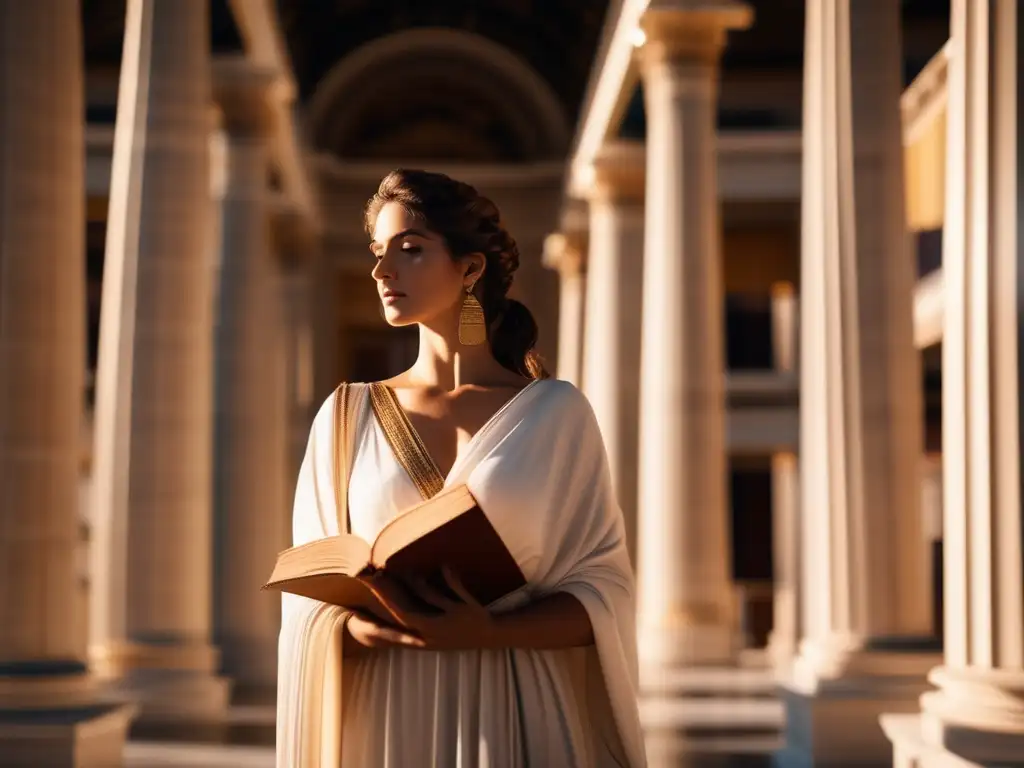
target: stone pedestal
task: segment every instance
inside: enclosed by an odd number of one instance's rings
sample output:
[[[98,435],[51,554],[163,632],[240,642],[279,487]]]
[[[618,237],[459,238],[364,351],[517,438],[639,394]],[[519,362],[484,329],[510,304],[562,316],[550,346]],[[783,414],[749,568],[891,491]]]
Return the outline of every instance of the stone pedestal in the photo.
[[[213,257],[210,188],[210,72],[208,7],[202,2],[170,4],[148,0],[132,0],[127,6],[109,208],[96,398],[92,559],[92,663],[117,694],[142,703],[142,718],[209,719],[225,711],[228,683],[215,675],[220,664],[211,640],[212,531]]]
[[[738,651],[728,541],[723,284],[715,128],[719,61],[727,30],[749,26],[753,13],[742,2],[652,3],[640,21],[647,39],[638,52],[644,91],[647,125],[642,350],[641,372],[638,525],[638,636],[642,686],[654,685],[670,671],[690,665],[730,664]]]
[[[1020,10],[1012,0],[983,3],[953,0],[948,81],[948,135],[943,255],[945,306],[943,345],[943,447],[944,663],[928,676],[937,689],[921,696],[920,715],[885,714],[881,723],[893,744],[894,765],[918,768],[1024,765],[1024,541],[1021,505],[1021,318],[1024,306],[1020,288],[1024,264],[1019,241],[1021,122],[1018,117],[1022,81],[1020,75]]]
[[[859,639],[852,639],[850,648],[833,647],[827,655],[817,647],[802,647],[781,692],[786,709],[785,747],[773,755],[773,763],[784,768],[815,768],[819,766],[832,766],[872,768],[885,763],[890,747],[877,720],[884,712],[913,712],[917,707],[917,701],[927,688],[926,673],[940,656],[934,643],[892,643],[887,649],[882,643],[866,649]]]
[[[588,298],[584,328],[583,390],[593,407],[607,452],[615,491],[624,516],[631,561],[636,565],[639,388],[640,384],[640,341],[642,320],[644,151],[641,143],[621,141],[606,145],[595,160],[595,181],[589,201],[590,227],[586,294]]]
[[[0,529],[0,766],[99,768],[119,764],[132,709],[103,702],[86,667],[86,618],[81,609],[78,566],[78,492],[85,354],[84,132],[82,32],[78,4],[44,0],[36,3],[0,3],[4,45],[0,46],[0,175],[0,233]]]
[[[901,61],[899,7],[882,1],[818,0],[807,3],[806,19],[801,304],[800,313],[802,641],[787,682],[787,747],[775,755],[779,765],[876,765],[887,760],[887,745],[875,718],[882,711],[911,711],[924,687],[924,673],[938,657],[938,643],[931,639],[931,611],[920,510],[920,460],[923,433],[919,355],[914,347],[912,315],[913,259],[904,219],[902,144],[899,107]]]

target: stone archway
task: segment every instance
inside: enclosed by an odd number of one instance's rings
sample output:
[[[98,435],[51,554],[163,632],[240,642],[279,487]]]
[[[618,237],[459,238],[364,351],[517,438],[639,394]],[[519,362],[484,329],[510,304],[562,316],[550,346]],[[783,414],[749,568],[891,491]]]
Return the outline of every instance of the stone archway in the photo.
[[[315,89],[307,109],[308,136],[315,149],[345,159],[524,163],[564,158],[572,133],[560,102],[549,85],[520,57],[489,39],[462,30],[429,28],[404,31],[368,42],[338,62]]]

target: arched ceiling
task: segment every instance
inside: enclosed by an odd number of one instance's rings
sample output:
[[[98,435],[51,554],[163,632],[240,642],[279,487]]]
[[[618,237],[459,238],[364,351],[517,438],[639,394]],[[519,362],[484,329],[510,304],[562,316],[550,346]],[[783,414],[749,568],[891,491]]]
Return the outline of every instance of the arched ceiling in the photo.
[[[487,162],[523,162],[563,159],[572,133],[563,105],[548,83],[524,59],[486,37],[461,30],[434,27],[405,30],[374,39],[342,57],[320,81],[304,106],[306,131],[313,147],[341,158]]]
[[[505,47],[529,63],[548,83],[561,100],[570,123],[575,121],[594,57],[607,4],[606,0],[367,0],[277,0],[280,17],[302,97],[307,98],[337,61],[367,41],[399,31],[427,27],[447,27],[479,34]]]
[[[531,121],[544,122],[530,112],[531,102],[501,80],[477,70],[466,56],[440,62],[444,52],[436,51],[420,60],[397,59],[386,70],[366,73],[365,84],[348,92],[347,114],[331,141],[318,144],[335,155],[368,159],[396,158],[493,162],[511,162],[564,156],[596,52],[608,0],[276,0],[277,10],[298,87],[300,114],[306,110],[314,93],[335,66],[367,43],[410,30],[438,28],[474,33],[516,57],[537,75],[560,105],[567,136],[555,147]],[[126,0],[82,0],[87,67],[111,80],[120,62]],[[211,47],[214,54],[236,52],[243,48],[227,0],[211,0]],[[90,120],[112,122],[114,111],[109,99],[104,105],[90,105]]]

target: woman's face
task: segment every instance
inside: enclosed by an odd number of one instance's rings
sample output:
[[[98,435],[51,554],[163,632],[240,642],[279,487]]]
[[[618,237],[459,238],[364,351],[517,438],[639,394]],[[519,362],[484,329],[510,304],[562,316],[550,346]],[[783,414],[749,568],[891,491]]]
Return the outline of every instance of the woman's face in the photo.
[[[467,287],[472,281],[465,275],[471,268],[469,264],[455,261],[441,236],[426,229],[422,223],[397,203],[388,203],[382,207],[376,220],[370,248],[377,261],[371,274],[376,282],[387,322],[394,326],[427,323],[446,314],[458,312]]]

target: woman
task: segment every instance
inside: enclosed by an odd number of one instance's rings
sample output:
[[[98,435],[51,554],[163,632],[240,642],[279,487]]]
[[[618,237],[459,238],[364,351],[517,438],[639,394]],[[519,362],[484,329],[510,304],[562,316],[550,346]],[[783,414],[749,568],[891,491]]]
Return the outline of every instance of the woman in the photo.
[[[376,385],[345,385],[323,405],[314,422],[296,493],[293,530],[296,545],[346,529],[370,541],[391,517],[452,483],[466,483],[517,560],[529,584],[488,609],[476,604],[452,575],[448,597],[420,585],[381,584],[383,589],[411,589],[438,611],[403,615],[406,632],[303,598],[285,595],[279,671],[278,764],[281,768],[409,766],[447,768],[638,766],[646,764],[637,709],[633,578],[598,426],[587,401],[572,385],[548,378],[533,350],[538,331],[527,307],[506,297],[519,261],[515,242],[501,224],[496,206],[469,185],[423,171],[395,171],[384,179],[367,207],[365,221],[376,263],[372,272],[388,323],[397,326],[419,324],[419,356],[410,370]]]

